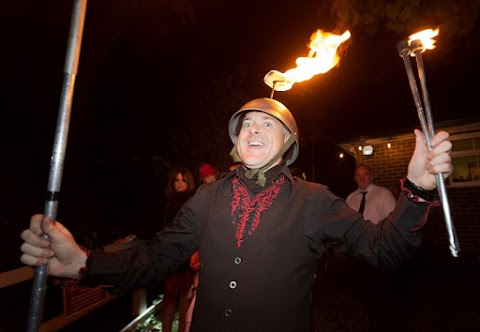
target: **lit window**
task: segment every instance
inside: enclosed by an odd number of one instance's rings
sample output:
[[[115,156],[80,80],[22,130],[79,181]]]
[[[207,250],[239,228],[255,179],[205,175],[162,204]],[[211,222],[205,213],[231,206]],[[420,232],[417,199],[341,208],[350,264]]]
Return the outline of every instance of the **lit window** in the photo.
[[[451,136],[450,139],[453,145],[451,154],[454,171],[449,179],[449,184],[452,186],[480,186],[480,132]]]

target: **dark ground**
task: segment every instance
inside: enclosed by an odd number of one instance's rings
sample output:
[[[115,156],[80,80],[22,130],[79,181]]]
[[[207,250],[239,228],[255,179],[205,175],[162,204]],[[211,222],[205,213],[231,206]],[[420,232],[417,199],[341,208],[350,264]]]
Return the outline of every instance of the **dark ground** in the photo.
[[[314,294],[314,325],[317,331],[325,332],[334,331],[406,331],[458,332],[480,331],[480,307],[478,303],[480,296],[480,265],[477,256],[463,256],[454,258],[445,253],[432,252],[422,249],[409,263],[395,270],[387,270],[375,269],[353,262],[348,258],[335,254],[325,269],[323,262],[319,265]],[[99,331],[108,332],[118,332],[132,320],[130,296],[124,295],[65,328],[61,332]],[[1,316],[0,332],[23,331],[28,314],[28,306],[31,287],[30,281],[0,290]],[[55,291],[49,288],[46,311],[54,311],[54,307],[61,307],[61,303],[54,303]]]
[[[402,267],[392,270],[376,269],[335,253],[333,259],[326,268],[319,267],[315,291],[314,305],[315,325],[317,331],[475,331],[480,331],[480,307],[478,303],[480,294],[479,279],[480,273],[478,257],[460,257],[454,258],[446,254],[434,256],[427,250],[421,250],[414,258]]]

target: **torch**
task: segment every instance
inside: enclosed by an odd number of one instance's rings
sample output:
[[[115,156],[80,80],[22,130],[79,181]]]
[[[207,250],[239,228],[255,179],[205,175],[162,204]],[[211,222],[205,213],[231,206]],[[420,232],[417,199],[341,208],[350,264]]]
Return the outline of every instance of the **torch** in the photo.
[[[51,222],[55,222],[57,213],[58,203],[58,198],[60,190],[69,126],[74,85],[77,72],[83,31],[87,0],[75,0],[73,5],[72,12],[70,29],[64,68],[64,76],[59,110],[58,115],[48,183],[47,190],[47,195],[44,207],[44,215],[50,218]],[[27,331],[38,331],[41,322],[48,272],[48,265],[44,265],[36,268],[33,283],[28,321]],[[43,234],[43,238],[47,238],[47,234]]]
[[[286,91],[291,89],[294,83],[308,80],[318,74],[322,74],[337,66],[340,60],[337,50],[342,43],[350,38],[351,34],[348,30],[341,35],[325,32],[320,29],[311,34],[309,46],[310,50],[307,57],[300,57],[296,59],[297,67],[288,70],[284,73],[274,70],[269,71],[264,78],[264,83],[272,89],[270,98],[273,98],[274,91]]]
[[[438,35],[439,29],[434,30],[428,29],[412,35],[407,40],[403,40],[398,43],[397,48],[400,56],[403,59],[412,93],[416,107],[422,130],[425,135],[428,149],[431,150],[430,140],[434,137],[435,133],[434,125],[428,93],[425,72],[422,55],[425,50],[435,48],[433,37]],[[447,194],[444,179],[442,174],[437,174],[436,177],[437,186],[445,218],[446,226],[449,238],[449,247],[453,257],[457,257],[460,250],[452,218]],[[417,83],[409,57],[415,57],[416,59],[418,74],[421,86],[423,101],[423,105],[418,90]]]

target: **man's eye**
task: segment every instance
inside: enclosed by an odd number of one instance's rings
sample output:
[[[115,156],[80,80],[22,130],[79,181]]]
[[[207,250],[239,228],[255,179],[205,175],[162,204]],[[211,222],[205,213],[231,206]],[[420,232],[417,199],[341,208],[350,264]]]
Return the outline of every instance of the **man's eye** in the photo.
[[[265,125],[265,127],[269,128],[273,127],[273,124],[269,122],[266,122]]]
[[[243,126],[243,128],[247,128],[251,127],[251,123],[244,123]]]

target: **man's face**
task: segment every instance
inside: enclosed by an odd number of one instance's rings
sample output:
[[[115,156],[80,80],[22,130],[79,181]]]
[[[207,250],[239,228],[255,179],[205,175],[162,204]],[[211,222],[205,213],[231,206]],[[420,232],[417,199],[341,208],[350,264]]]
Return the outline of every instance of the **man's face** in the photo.
[[[246,114],[243,120],[241,129],[238,137],[237,144],[238,153],[246,167],[253,169],[258,169],[266,165],[279,151],[283,146],[289,135],[282,123],[275,118],[263,112],[254,111]],[[280,163],[282,159],[281,156],[272,166],[272,167]]]
[[[358,188],[362,190],[366,189],[372,182],[373,177],[368,168],[360,166],[355,170],[354,179],[357,184]]]

